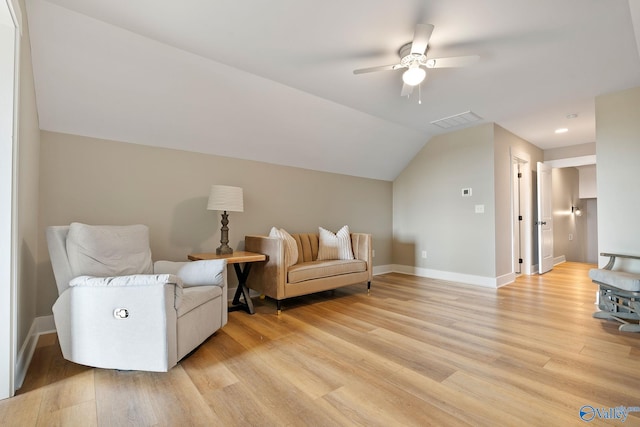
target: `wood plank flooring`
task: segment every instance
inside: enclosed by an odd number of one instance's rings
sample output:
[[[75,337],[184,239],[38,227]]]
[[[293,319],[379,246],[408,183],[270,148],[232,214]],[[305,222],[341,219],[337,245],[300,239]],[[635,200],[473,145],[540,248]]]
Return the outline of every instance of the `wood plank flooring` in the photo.
[[[584,425],[578,411],[587,404],[597,410],[622,407],[640,407],[640,334],[619,333],[617,323],[592,318],[596,288],[586,276],[590,265],[565,262],[543,276],[522,276],[512,284],[497,290],[397,274],[376,275],[368,296],[364,284],[286,301],[282,315],[276,316],[274,301],[254,299],[257,313],[230,312],[229,323],[168,373],[129,372],[88,368],[63,360],[54,334],[41,337],[24,384],[17,396],[0,402],[0,424],[12,426],[199,426],[354,426],[458,426]],[[630,412],[626,421],[596,417],[589,425],[640,425],[640,412]]]

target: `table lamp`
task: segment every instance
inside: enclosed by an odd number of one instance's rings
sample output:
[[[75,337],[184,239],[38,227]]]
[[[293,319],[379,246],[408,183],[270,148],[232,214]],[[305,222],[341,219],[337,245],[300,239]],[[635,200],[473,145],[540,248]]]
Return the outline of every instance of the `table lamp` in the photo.
[[[243,189],[238,187],[219,185],[212,185],[207,206],[207,210],[213,210],[222,211],[221,230],[221,245],[216,250],[216,255],[233,254],[233,249],[228,246],[228,216],[227,212],[243,212]]]

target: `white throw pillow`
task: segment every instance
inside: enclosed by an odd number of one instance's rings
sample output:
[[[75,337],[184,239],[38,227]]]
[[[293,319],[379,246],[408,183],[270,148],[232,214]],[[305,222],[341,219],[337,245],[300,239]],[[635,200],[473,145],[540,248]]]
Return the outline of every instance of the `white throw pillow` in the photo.
[[[285,265],[289,267],[297,263],[299,254],[297,244],[295,240],[286,230],[282,229],[277,229],[276,227],[272,227],[268,237],[273,237],[278,238],[283,240],[285,252]]]
[[[335,234],[332,232],[321,227],[319,227],[319,248],[317,260],[350,260],[354,259],[349,228],[346,224]]]
[[[74,276],[87,275],[101,277],[106,277],[137,274],[149,274],[153,273],[148,227],[144,225],[116,226],[96,226],[77,223],[71,223],[67,237],[66,246],[70,266]]]

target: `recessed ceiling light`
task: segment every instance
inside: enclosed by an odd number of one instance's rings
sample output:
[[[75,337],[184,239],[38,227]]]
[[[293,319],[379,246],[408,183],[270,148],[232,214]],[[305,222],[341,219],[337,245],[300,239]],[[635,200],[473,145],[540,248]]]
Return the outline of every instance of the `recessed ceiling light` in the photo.
[[[556,129],[555,132],[556,134],[560,134],[568,132],[568,129],[566,128],[558,128],[560,129]]]

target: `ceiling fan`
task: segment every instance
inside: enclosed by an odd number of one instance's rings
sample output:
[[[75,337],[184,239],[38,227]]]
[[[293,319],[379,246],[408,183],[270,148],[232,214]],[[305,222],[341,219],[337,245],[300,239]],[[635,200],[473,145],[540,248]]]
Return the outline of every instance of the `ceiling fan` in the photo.
[[[413,41],[402,46],[398,52],[401,59],[399,64],[395,64],[359,69],[353,71],[354,74],[360,74],[372,72],[393,70],[406,69],[402,75],[403,83],[401,96],[407,96],[411,94],[415,86],[423,82],[427,78],[427,73],[426,69],[462,67],[473,64],[480,59],[478,55],[463,56],[439,58],[427,58],[426,53],[429,41],[435,26],[428,24],[418,24],[415,29]]]

